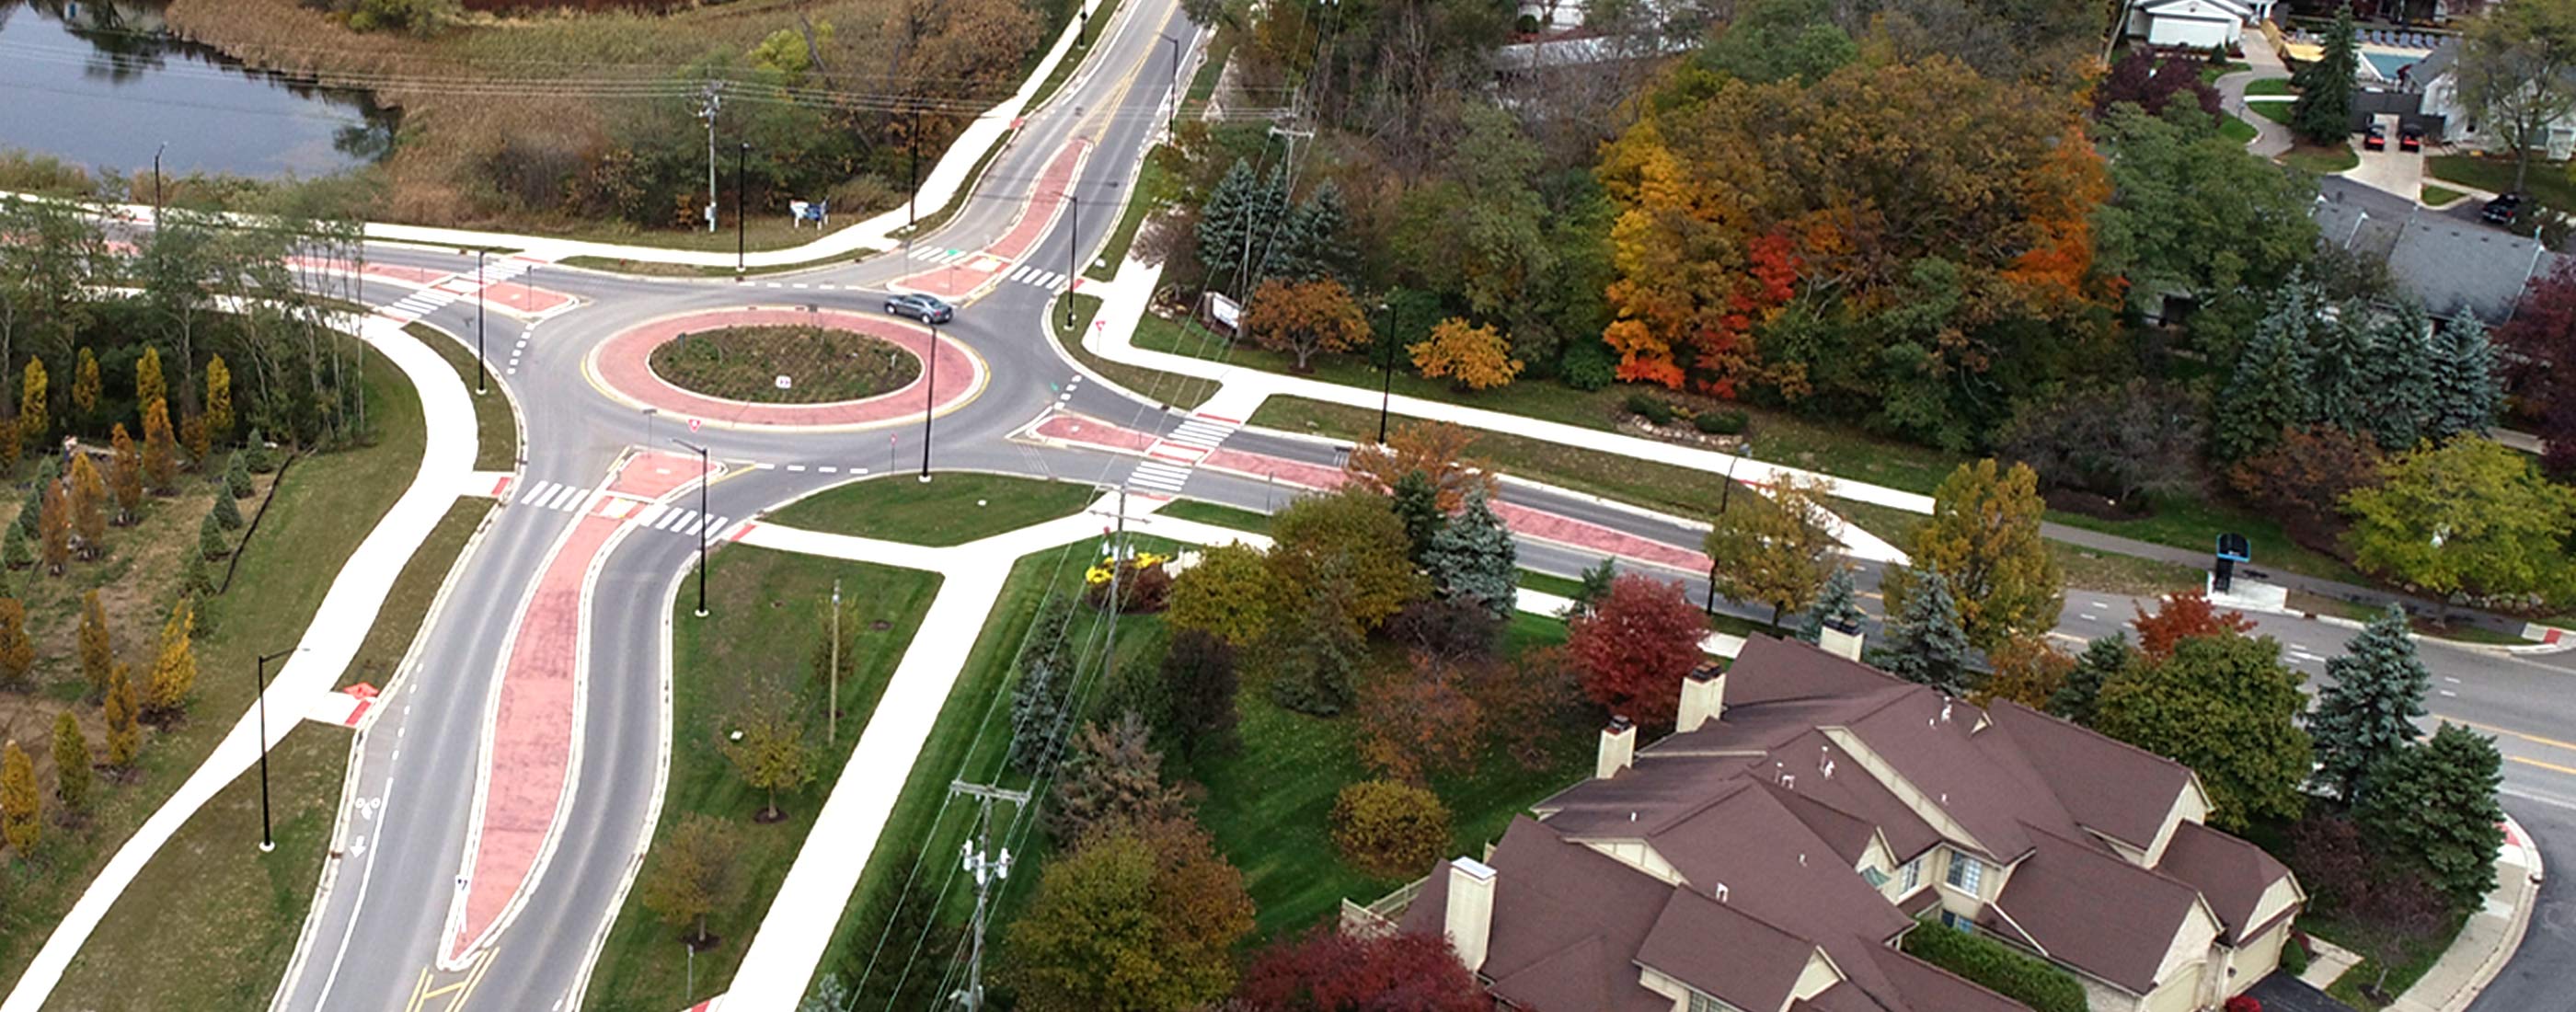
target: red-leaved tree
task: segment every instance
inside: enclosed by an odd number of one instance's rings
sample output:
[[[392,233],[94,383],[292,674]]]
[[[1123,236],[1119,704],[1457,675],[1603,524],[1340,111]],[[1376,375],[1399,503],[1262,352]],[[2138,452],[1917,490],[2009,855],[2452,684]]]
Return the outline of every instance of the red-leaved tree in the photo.
[[[1680,584],[1628,573],[1617,578],[1589,612],[1570,622],[1567,647],[1588,696],[1615,714],[1627,716],[1642,726],[1670,726],[1675,720],[1681,683],[1703,655],[1699,644],[1707,634],[1703,612],[1687,600]]]
[[[2137,608],[2134,624],[2139,631],[2141,650],[2151,658],[2169,657],[2177,643],[2187,638],[2251,632],[2255,624],[2240,611],[2218,612],[2200,590],[2163,595],[2158,609],[2153,615]]]
[[[2510,350],[2510,381],[2529,423],[2546,444],[2542,466],[2555,476],[2576,476],[2576,262],[2562,262],[2555,270],[2531,279],[2510,320],[2492,334],[2497,344]]]
[[[1254,1012],[1488,1012],[1494,1006],[1441,935],[1399,933],[1373,937],[1346,936],[1325,925],[1299,938],[1279,942],[1257,955],[1237,990],[1236,1001]]]

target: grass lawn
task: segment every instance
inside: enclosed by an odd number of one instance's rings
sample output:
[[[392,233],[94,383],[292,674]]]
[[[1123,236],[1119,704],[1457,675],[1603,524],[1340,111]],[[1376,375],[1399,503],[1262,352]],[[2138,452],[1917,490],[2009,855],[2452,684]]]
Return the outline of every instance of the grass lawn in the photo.
[[[1172,502],[1158,511],[1162,515],[1256,533],[1267,534],[1270,526],[1270,516],[1254,511],[1212,503],[1186,499]]]
[[[2439,207],[2450,204],[2467,196],[2464,192],[2433,184],[2428,183],[2421,185],[2419,201],[2429,206]]]
[[[416,393],[383,356],[369,356],[364,367],[374,444],[307,458],[287,471],[259,531],[243,552],[228,593],[201,606],[196,651],[200,673],[189,718],[147,737],[134,783],[95,791],[90,825],[83,833],[54,832],[31,868],[18,864],[9,876],[9,896],[0,911],[0,984],[13,983],[55,922],[113,852],[202,760],[252,702],[253,657],[296,644],[347,556],[406,488],[418,466],[424,440]],[[144,663],[169,601],[164,594],[110,610],[125,661]],[[43,666],[50,685],[78,695],[77,676],[68,658]],[[95,743],[100,740],[95,707],[82,702],[78,707]],[[31,609],[31,625],[73,621]],[[293,872],[309,886],[314,865],[307,863]],[[192,543],[195,524],[185,523]]]
[[[2146,596],[2199,588],[2204,584],[2199,570],[2151,559],[2100,553],[2052,540],[2048,543],[2068,587],[2131,596]],[[1925,516],[1852,500],[1835,499],[1831,509],[1863,529],[1900,546]]]
[[[247,1008],[264,1004],[276,988],[304,923],[341,796],[350,738],[345,730],[306,723],[287,735],[270,755],[276,852],[256,854],[260,825],[257,773],[245,772],[193,816],[143,869],[66,972],[51,1001],[62,1007],[90,1009]],[[376,621],[338,685],[367,681],[382,688],[413,643],[440,586],[492,503],[461,499],[446,514],[400,572]]]
[[[1162,167],[1160,157],[1169,147],[1159,146],[1147,153],[1119,221],[1099,255],[1100,260],[1083,271],[1086,277],[1105,282],[1112,278],[1125,260],[1135,237],[1148,213],[1169,199],[1177,184]]]
[[[2221,114],[2219,129],[2221,136],[2238,143],[2249,143],[2259,136],[2259,131],[2251,124],[2231,114]]]
[[[2292,167],[2319,175],[2331,175],[2350,170],[2358,165],[2359,156],[2347,139],[2330,145],[2313,145],[2298,141],[2290,151],[2281,156],[2281,160]]]
[[[2289,123],[2292,103],[2287,101],[2254,101],[2250,100],[2245,103],[2245,107],[2257,115],[2285,125]]]
[[[2406,947],[2404,960],[2389,965],[2384,987],[2390,996],[2402,994],[2422,977],[2449,947],[2465,923],[2465,916],[2455,916],[2446,926],[2429,937]],[[2329,995],[2365,1012],[2376,1012],[2387,1004],[2372,999],[2365,988],[2380,981],[2380,962],[2365,955],[2363,961],[2337,978],[2326,990]],[[2352,925],[2316,914],[2302,914],[2297,925],[2301,930],[2359,953],[2366,950],[2357,944],[2361,932]]]
[[[851,263],[873,255],[878,251],[859,249],[844,254],[787,264],[748,267],[745,271],[737,272],[730,266],[710,266],[630,260],[588,255],[568,257],[559,262],[561,266],[641,276],[677,277],[718,277],[770,275],[796,272]],[[814,241],[826,234],[818,230],[798,230],[793,241],[777,243],[780,248]],[[647,237],[640,245],[661,246],[665,244]]]
[[[1241,749],[1233,756],[1198,763],[1189,773],[1208,789],[1198,815],[1228,859],[1240,869],[1257,908],[1257,933],[1265,938],[1300,931],[1331,916],[1344,898],[1367,904],[1405,881],[1373,879],[1343,866],[1329,838],[1328,815],[1340,788],[1369,777],[1351,749],[1355,722],[1348,719],[1320,719],[1282,710],[1249,681],[1239,698]],[[1558,731],[1547,766],[1531,771],[1498,750],[1481,758],[1462,776],[1433,778],[1431,785],[1452,810],[1456,828],[1455,853],[1480,854],[1484,844],[1499,837],[1513,815],[1585,776],[1592,757],[1592,729],[1570,723]],[[1517,613],[1506,630],[1506,654],[1563,642],[1565,624],[1552,618]]]
[[[1239,40],[1240,32],[1230,25],[1221,25],[1209,41],[1205,58],[1193,76],[1186,91],[1182,111],[1183,118],[1196,118],[1211,98],[1233,49]]]
[[[2228,74],[2251,70],[2251,65],[2241,61],[2227,61],[2221,64],[2204,64],[2199,71],[2201,81],[2205,84],[2214,82],[2220,77]]]
[[[2254,567],[2294,572],[2366,586],[2379,582],[2364,576],[2340,559],[2299,545],[2289,537],[2276,519],[2232,503],[2181,497],[2157,497],[2152,516],[2136,520],[2106,520],[2086,515],[2052,510],[2045,516],[2049,521],[2158,544],[2197,551],[2210,551],[2218,534],[2231,532],[2246,535],[2253,550]]]
[[[937,473],[929,484],[911,474],[897,474],[847,483],[793,502],[768,516],[771,522],[833,533],[933,546],[954,546],[1078,512],[1097,497],[1097,491],[1089,485],[983,473]]]
[[[1120,386],[1161,404],[1187,409],[1196,408],[1215,394],[1220,385],[1215,382],[1107,360],[1084,348],[1074,336],[1090,330],[1100,304],[1098,296],[1067,294],[1059,298],[1071,301],[1075,319],[1071,326],[1066,325],[1063,313],[1052,307],[1048,314],[1048,321],[1058,343],[1082,366]],[[1157,319],[1149,314],[1143,319],[1150,322]]]
[[[942,580],[937,574],[734,545],[715,557],[710,570],[711,596],[736,604],[700,621],[687,613],[695,607],[685,587],[674,602],[673,746],[657,840],[691,812],[735,822],[744,844],[735,861],[746,888],[741,898],[708,919],[719,943],[696,956],[696,998],[723,992],[900,658],[912,640]],[[816,750],[816,777],[807,787],[780,795],[783,819],[765,825],[753,821],[766,796],[743,785],[716,743],[745,672],[767,672],[782,677],[805,705],[809,742]],[[676,930],[643,907],[640,889],[630,893],[592,975],[585,1008],[666,1012],[686,986],[687,964]],[[825,748],[825,694],[815,650],[828,638],[827,602],[835,578],[843,593],[842,633],[852,642],[835,747]],[[641,876],[655,874],[657,851],[649,852]]]
[[[2514,191],[2515,164],[2512,159],[2470,155],[2438,155],[2425,158],[2425,172],[2430,177],[2493,193]],[[2557,210],[2576,208],[2576,180],[2571,180],[2565,164],[2534,159],[2521,187],[2547,209]]]
[[[474,404],[478,431],[478,451],[474,466],[479,470],[506,471],[515,469],[518,448],[515,416],[507,395],[496,379],[486,384],[487,394],[473,395],[477,371],[475,355],[455,338],[428,324],[416,322],[404,325],[405,330],[435,351],[457,369]]]
[[[2251,96],[2293,96],[2298,93],[2288,78],[2267,78],[2248,82],[2244,94]]]

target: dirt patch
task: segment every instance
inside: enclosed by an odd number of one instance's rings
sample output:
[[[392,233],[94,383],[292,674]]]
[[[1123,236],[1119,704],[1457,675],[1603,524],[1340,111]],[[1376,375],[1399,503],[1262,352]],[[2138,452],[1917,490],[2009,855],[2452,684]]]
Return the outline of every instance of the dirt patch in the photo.
[[[922,363],[916,355],[889,342],[853,332],[823,327],[766,325],[730,327],[684,334],[654,348],[648,361],[655,375],[684,390],[728,400],[777,404],[820,404],[859,400],[901,389],[919,377]]]

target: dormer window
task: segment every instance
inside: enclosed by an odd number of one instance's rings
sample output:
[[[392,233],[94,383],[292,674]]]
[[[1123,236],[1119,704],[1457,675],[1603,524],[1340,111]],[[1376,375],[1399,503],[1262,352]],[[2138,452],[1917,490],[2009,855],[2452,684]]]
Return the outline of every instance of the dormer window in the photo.
[[[1866,883],[1873,888],[1882,888],[1887,882],[1891,881],[1891,877],[1875,867],[1866,867],[1860,870]]]
[[[1743,1012],[1735,1006],[1715,997],[1693,989],[1688,992],[1687,1012]]]

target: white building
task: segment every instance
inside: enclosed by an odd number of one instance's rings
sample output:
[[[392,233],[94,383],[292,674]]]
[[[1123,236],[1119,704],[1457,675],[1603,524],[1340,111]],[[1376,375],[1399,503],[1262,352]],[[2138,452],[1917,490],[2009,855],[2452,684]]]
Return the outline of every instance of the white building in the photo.
[[[2240,43],[2244,26],[2268,16],[2272,0],[2140,0],[2129,6],[2124,28],[2126,35],[2154,47],[2186,47],[2203,50],[2221,46],[2233,51]]]
[[[2461,43],[2454,37],[2443,42],[2413,68],[2410,77],[2422,90],[2421,113],[2443,118],[2442,143],[2467,145],[2502,153],[2510,148],[2494,132],[2477,123],[2464,106],[2459,89],[2458,61]],[[2576,115],[2553,122],[2543,143],[2550,160],[2565,160],[2576,154]]]

